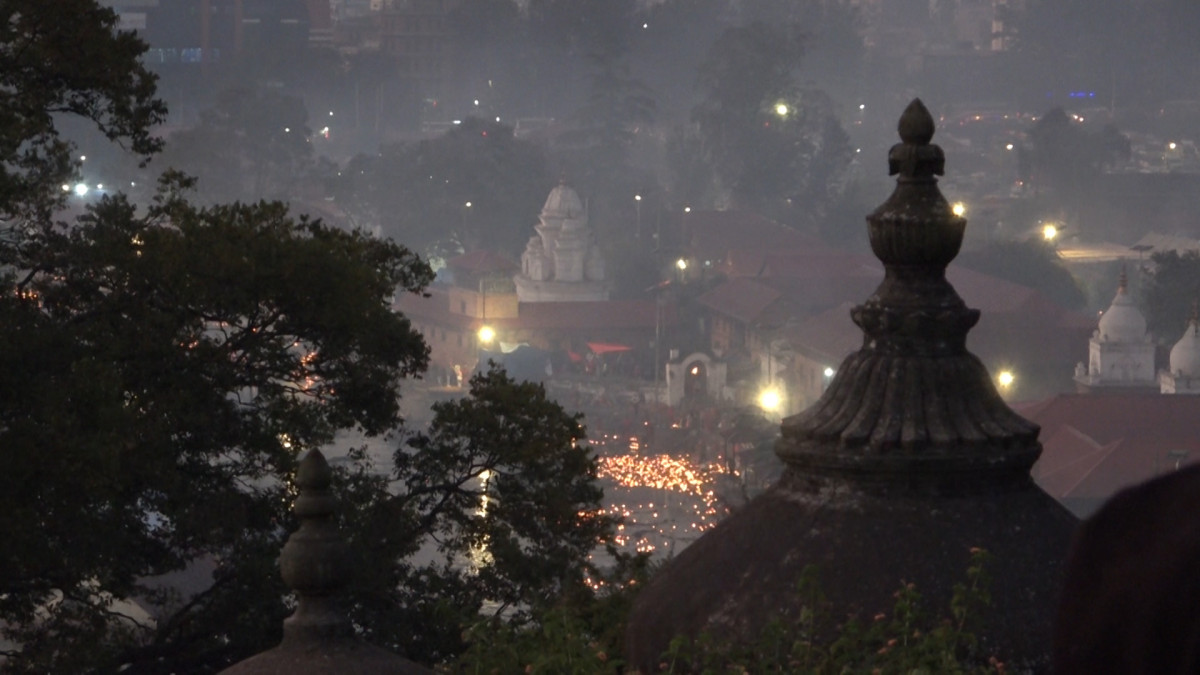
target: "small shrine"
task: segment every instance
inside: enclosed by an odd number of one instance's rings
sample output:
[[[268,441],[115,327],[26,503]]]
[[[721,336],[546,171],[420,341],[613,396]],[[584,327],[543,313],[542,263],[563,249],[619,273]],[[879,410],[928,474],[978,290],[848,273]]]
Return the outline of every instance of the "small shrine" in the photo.
[[[1122,270],[1117,292],[1110,306],[1101,316],[1098,326],[1089,342],[1089,360],[1086,366],[1081,363],[1076,366],[1075,380],[1082,393],[1106,389],[1128,391],[1143,389],[1149,394],[1157,389],[1155,369],[1155,347],[1147,329],[1146,319],[1127,290],[1127,277]]]
[[[1197,309],[1193,306],[1193,311],[1183,335],[1170,351],[1168,370],[1159,374],[1160,391],[1164,394],[1200,394],[1200,318],[1197,313]]]
[[[539,222],[535,227],[536,234],[531,237],[521,258],[521,271],[513,277],[519,303],[601,301],[609,299],[609,286],[606,280],[605,261],[589,227],[587,210],[575,190],[562,181],[550,193],[539,216]]]

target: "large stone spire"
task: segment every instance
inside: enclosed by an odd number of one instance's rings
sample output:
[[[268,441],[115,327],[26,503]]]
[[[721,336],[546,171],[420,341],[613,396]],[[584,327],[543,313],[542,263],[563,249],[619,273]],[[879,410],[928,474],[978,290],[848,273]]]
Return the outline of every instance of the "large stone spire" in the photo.
[[[771,618],[792,615],[795,585],[806,565],[816,564],[835,615],[889,613],[899,584],[912,581],[934,607],[946,607],[974,546],[992,552],[992,602],[980,633],[982,651],[1020,668],[1044,669],[1049,663],[1052,616],[1061,567],[1076,519],[1035,485],[1028,471],[1039,455],[1038,427],[1012,412],[998,395],[983,364],[966,350],[966,336],[980,314],[966,306],[945,277],[945,270],[961,246],[966,220],[954,214],[936,185],[945,161],[941,148],[932,144],[933,118],[919,100],[912,101],[899,121],[901,141],[889,153],[890,174],[899,175],[894,193],[867,220],[872,249],[885,265],[885,278],[874,294],[851,314],[864,333],[863,347],[845,360],[829,389],[813,407],[784,421],[776,452],[788,465],[779,482],[690,546],[663,568],[637,600],[626,637],[631,664],[651,673],[673,636],[707,630],[749,644]]]

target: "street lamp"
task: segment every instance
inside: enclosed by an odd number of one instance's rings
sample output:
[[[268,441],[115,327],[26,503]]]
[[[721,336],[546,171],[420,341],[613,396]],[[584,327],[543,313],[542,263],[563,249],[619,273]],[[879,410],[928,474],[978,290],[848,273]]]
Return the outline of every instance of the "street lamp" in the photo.
[[[635,194],[634,198],[636,206],[636,235],[639,240],[641,236],[641,218],[640,213],[642,198],[641,194]]]
[[[487,325],[482,325],[478,331],[477,335],[480,343],[483,344],[490,344],[495,337],[495,333],[494,329]]]
[[[780,409],[782,402],[782,395],[777,389],[770,387],[761,391],[758,398],[758,404],[765,412],[774,413]]]
[[[1006,390],[1011,388],[1015,381],[1015,376],[1013,372],[1009,370],[1001,370],[996,377],[1001,389]]]
[[[959,201],[954,203],[951,208],[953,214],[958,217],[962,217],[966,211],[966,207],[963,202]]]
[[[788,106],[784,103],[781,102],[776,104],[775,109],[776,114],[781,117],[786,117],[789,111]]]
[[[1052,223],[1046,223],[1042,229],[1042,233],[1043,237],[1046,242],[1053,242],[1059,233],[1057,226]]]

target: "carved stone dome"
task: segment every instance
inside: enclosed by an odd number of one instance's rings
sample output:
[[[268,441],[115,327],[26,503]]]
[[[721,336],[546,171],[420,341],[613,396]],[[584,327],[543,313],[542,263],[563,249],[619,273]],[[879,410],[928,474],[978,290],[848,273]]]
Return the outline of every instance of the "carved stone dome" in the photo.
[[[1146,337],[1146,319],[1138,309],[1122,283],[1109,309],[1104,312],[1099,322],[1099,336],[1101,340],[1109,342],[1136,343],[1144,342]]]
[[[1196,319],[1192,319],[1180,340],[1175,344],[1170,353],[1169,361],[1171,374],[1192,378],[1200,376],[1200,327]]]
[[[542,212],[543,217],[566,220],[583,219],[586,224],[586,213],[582,201],[575,190],[563,182],[552,189],[544,205]]]

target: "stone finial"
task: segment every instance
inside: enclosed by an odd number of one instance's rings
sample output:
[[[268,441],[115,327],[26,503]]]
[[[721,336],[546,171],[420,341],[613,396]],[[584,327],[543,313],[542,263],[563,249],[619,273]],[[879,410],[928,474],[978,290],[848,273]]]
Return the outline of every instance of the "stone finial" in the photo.
[[[296,477],[299,494],[294,507],[294,513],[300,521],[299,528],[289,538],[282,550],[279,560],[282,579],[296,593],[297,609],[284,623],[284,643],[301,639],[341,637],[351,635],[351,625],[340,604],[340,592],[345,586],[350,568],[348,547],[338,530],[335,518],[335,500],[330,489],[332,472],[322,453],[314,449],[308,453],[300,463]]]
[[[1128,290],[1128,277],[1125,265],[1123,263],[1120,270],[1119,279],[1118,294],[1126,294]]]
[[[785,420],[776,453],[790,465],[817,473],[846,473],[881,476],[904,474],[906,478],[989,473],[1006,469],[1025,476],[1040,452],[1037,426],[1014,413],[1002,400],[983,365],[966,350],[966,335],[979,319],[979,311],[968,308],[945,277],[945,269],[960,250],[967,221],[955,213],[938,188],[935,176],[943,174],[944,158],[941,148],[930,143],[934,133],[933,118],[918,98],[905,109],[898,126],[902,142],[889,151],[889,171],[898,177],[894,193],[867,219],[871,248],[885,266],[885,279],[870,298],[852,311],[852,318],[864,333],[863,348],[846,359],[824,396],[812,408]]]

